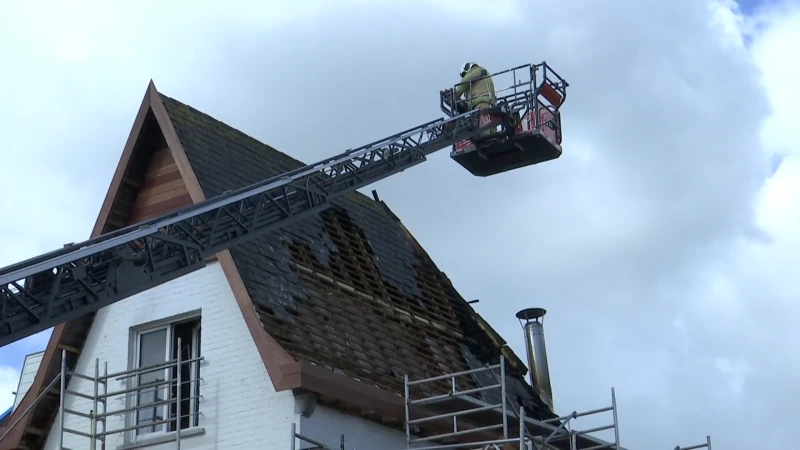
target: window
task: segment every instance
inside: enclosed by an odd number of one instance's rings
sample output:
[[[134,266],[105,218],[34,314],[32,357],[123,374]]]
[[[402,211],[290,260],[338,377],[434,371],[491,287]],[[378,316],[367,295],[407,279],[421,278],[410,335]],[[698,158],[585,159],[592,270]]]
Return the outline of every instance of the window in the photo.
[[[178,389],[180,389],[180,428],[185,429],[198,425],[199,371],[200,363],[192,360],[200,357],[200,318],[194,318],[141,330],[135,333],[134,340],[135,347],[134,356],[135,369],[141,369],[134,380],[138,389],[135,395],[136,410],[134,421],[138,428],[134,433],[140,436],[152,433],[176,431],[176,424]],[[181,381],[178,385],[178,372],[177,363],[179,349],[181,361],[190,361],[181,364]],[[181,348],[177,349],[179,339]]]

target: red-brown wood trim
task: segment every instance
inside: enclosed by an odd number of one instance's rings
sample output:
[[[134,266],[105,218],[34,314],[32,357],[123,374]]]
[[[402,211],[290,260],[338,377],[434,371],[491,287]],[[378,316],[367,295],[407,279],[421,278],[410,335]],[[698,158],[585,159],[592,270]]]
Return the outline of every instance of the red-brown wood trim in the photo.
[[[404,398],[374,386],[361,382],[351,377],[335,373],[323,367],[314,365],[306,361],[300,361],[290,364],[285,364],[280,366],[283,382],[280,387],[276,386],[276,390],[300,389],[314,392],[318,394],[363,407],[384,416],[400,419],[404,418]]]
[[[179,170],[175,170],[175,171],[155,176],[146,180],[141,188],[143,190],[148,189],[161,184],[168,183],[180,180],[183,181]]]
[[[226,250],[216,254],[232,290],[235,298],[261,358],[276,390],[280,390],[285,383],[280,366],[297,363],[275,339],[266,332],[256,312],[255,308],[229,250]]]
[[[149,220],[167,213],[171,211],[175,208],[184,205],[188,206],[195,203],[188,192],[181,195],[155,204],[131,211],[131,217],[138,222]]]
[[[159,94],[156,89],[155,85],[151,82],[148,88],[151,100],[150,104],[159,126],[164,136],[169,149],[194,203],[198,203],[206,199],[198,180],[191,166],[169,116]]]

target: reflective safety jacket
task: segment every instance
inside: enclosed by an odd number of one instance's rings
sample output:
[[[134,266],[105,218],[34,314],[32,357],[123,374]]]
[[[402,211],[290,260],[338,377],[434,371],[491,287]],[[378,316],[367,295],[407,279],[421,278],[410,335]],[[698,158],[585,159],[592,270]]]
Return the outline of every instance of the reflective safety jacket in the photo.
[[[496,95],[492,79],[484,68],[476,64],[462,77],[460,82],[455,89],[455,96],[457,100],[465,93],[468,110],[472,110],[477,105],[481,103],[487,103],[491,106],[496,105]]]

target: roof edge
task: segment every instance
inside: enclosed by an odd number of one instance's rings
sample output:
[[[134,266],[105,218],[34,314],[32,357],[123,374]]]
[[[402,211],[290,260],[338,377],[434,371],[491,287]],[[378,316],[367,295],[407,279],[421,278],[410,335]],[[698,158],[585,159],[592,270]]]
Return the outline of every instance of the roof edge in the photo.
[[[276,390],[285,383],[284,376],[280,366],[297,363],[290,355],[263,327],[256,311],[255,306],[249,294],[239,271],[229,250],[225,250],[216,255],[230,286],[248,329],[269,376]]]

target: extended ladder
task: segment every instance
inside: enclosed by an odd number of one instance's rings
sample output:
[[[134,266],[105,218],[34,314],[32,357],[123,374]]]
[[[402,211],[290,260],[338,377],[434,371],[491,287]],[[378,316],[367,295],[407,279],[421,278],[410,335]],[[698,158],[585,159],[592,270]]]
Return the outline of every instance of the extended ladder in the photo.
[[[321,161],[234,191],[167,215],[131,226],[0,269],[0,347],[7,344],[92,312],[125,298],[204,267],[206,258],[259,235],[326,209],[334,199],[421,163],[432,153],[488,131],[490,127],[480,121],[480,109],[435,120]],[[532,104],[540,87],[529,84],[514,88],[515,95]],[[547,67],[546,63],[529,65],[531,72]]]
[[[482,131],[477,122],[477,110],[451,118],[435,120],[336,156],[231,192],[164,216],[131,226],[0,269],[0,347],[7,344],[102,308],[120,300],[204,267],[206,258],[256,236],[326,209],[336,198],[424,162],[428,155]]]

